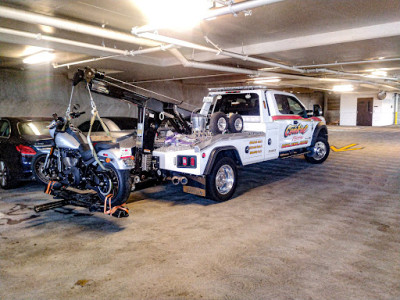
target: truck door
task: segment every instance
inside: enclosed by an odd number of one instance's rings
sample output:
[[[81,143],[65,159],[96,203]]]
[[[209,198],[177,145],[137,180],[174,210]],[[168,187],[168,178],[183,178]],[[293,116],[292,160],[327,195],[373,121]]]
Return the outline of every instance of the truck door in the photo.
[[[271,118],[279,124],[279,136],[280,134],[279,142],[280,152],[282,152],[299,148],[303,148],[310,145],[311,143],[313,128],[312,129],[313,124],[312,120],[307,118],[307,111],[301,102],[293,96],[289,94],[274,94],[276,104],[277,114]]]

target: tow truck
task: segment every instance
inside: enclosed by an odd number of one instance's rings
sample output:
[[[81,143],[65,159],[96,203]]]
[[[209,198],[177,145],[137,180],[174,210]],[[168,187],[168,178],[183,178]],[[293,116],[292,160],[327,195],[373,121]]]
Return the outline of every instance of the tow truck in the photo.
[[[265,87],[255,87],[246,86],[242,87],[215,88],[209,90],[209,95],[203,99],[203,105],[200,111],[191,117],[192,133],[186,134],[174,135],[172,139],[164,139],[164,145],[153,150],[152,155],[155,162],[154,167],[164,178],[171,179],[174,184],[182,184],[184,192],[190,193],[217,201],[225,201],[231,198],[235,191],[238,180],[238,166],[246,166],[274,159],[304,155],[307,161],[314,164],[323,163],[329,155],[328,130],[320,108],[316,105],[313,111],[308,111],[300,100],[294,95],[286,92],[270,90]]]

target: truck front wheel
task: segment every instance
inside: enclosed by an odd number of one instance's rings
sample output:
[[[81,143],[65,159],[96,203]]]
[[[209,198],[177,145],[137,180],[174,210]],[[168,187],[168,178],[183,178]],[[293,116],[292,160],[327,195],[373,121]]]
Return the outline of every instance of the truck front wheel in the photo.
[[[215,201],[222,202],[230,199],[235,191],[237,184],[237,170],[235,162],[229,157],[224,157],[215,163],[210,174],[206,177],[206,197]]]
[[[318,136],[315,143],[313,147],[311,147],[311,153],[305,155],[305,159],[309,162],[315,164],[319,164],[324,162],[327,158],[329,156],[330,148],[328,141],[323,137],[322,136]]]

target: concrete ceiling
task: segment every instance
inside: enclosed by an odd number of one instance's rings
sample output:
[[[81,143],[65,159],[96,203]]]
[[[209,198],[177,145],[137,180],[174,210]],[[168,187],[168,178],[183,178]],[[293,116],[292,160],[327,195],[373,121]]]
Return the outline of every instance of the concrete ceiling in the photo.
[[[332,71],[340,71],[340,74],[319,71],[300,74],[296,71],[270,67],[265,65],[180,46],[179,51],[189,60],[222,66],[237,67],[255,71],[263,69],[269,72],[277,72],[280,78],[290,74],[304,77],[284,78],[273,87],[303,86],[318,90],[331,89],[333,84],[352,82],[358,91],[365,90],[379,90],[398,91],[400,86],[400,1],[396,0],[285,0],[254,8],[250,17],[242,13],[220,16],[213,20],[203,21],[195,28],[177,31],[159,29],[159,34],[213,48],[211,44],[206,42],[205,36],[222,49],[290,66],[299,66],[305,69],[328,68]],[[0,20],[0,28],[10,29],[96,45],[100,49],[94,49],[52,41],[15,35],[11,33],[0,32],[0,68],[30,69],[47,72],[53,68],[49,65],[24,65],[21,60],[27,56],[32,46],[44,47],[54,49],[56,54],[55,63],[62,64],[113,54],[112,50],[135,50],[149,48],[131,42],[116,40],[109,35],[97,36],[79,33],[74,31],[35,24],[3,16]],[[176,78],[185,83],[213,86],[248,82],[251,78],[245,74],[237,74],[215,70],[208,70],[182,66],[180,61],[168,51],[160,51],[155,53],[133,56],[121,56],[99,61],[74,65],[69,71],[66,67],[51,70],[58,73],[66,73],[78,67],[89,66],[112,72],[114,77],[128,81],[150,81]],[[147,20],[132,0],[109,1],[105,0],[83,0],[79,1],[47,0],[3,0],[1,5],[20,10],[63,19],[112,30],[134,36],[130,32],[133,27],[146,25]],[[376,69],[385,69],[390,79],[361,77]],[[337,65],[314,67],[309,65],[331,64],[338,62]],[[323,80],[319,81],[314,78],[335,78],[335,81]],[[238,3],[246,1],[234,1]]]

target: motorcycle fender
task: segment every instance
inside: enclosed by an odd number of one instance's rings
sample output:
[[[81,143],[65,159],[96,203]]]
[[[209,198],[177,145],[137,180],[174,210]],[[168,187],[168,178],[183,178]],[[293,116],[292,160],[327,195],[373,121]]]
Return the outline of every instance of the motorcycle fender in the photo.
[[[125,165],[123,159],[120,158],[120,150],[117,148],[113,149],[103,150],[97,153],[98,156],[102,162],[105,162],[106,157],[111,159],[110,163],[118,170],[128,170],[132,168],[130,167]]]

